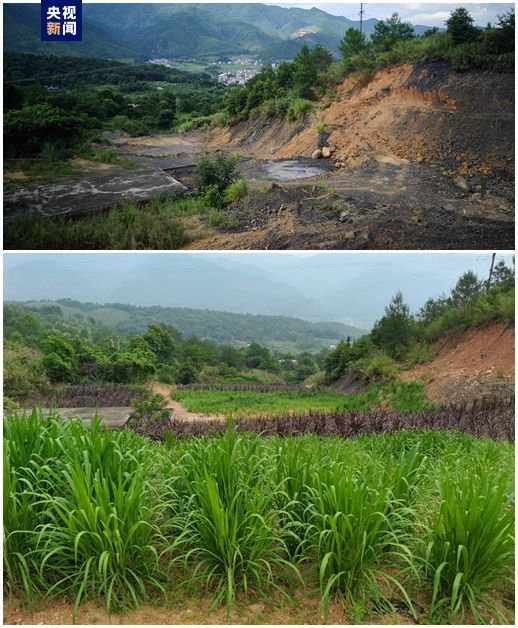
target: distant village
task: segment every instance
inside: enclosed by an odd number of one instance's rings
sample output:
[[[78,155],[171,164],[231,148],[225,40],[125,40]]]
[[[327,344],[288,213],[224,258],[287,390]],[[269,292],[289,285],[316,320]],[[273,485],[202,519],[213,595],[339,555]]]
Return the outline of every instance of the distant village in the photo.
[[[227,85],[243,85],[249,80],[255,76],[261,71],[263,64],[261,60],[250,57],[242,57],[230,60],[226,59],[217,60],[210,65],[215,66],[226,66],[230,66],[233,68],[220,72],[217,77],[219,83]],[[174,67],[174,64],[180,62],[174,59],[158,58],[149,60],[149,63],[170,67]],[[274,70],[278,64],[272,64]],[[235,68],[240,65],[242,68]]]

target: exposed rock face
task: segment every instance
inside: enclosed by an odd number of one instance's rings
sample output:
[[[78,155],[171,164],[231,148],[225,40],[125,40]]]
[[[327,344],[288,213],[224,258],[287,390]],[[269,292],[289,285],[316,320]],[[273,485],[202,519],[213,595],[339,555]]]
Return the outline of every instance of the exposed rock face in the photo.
[[[41,186],[10,191],[4,195],[4,216],[8,218],[32,210],[43,216],[72,215],[79,215],[110,208],[126,202],[141,202],[162,194],[181,195],[187,192],[187,188],[165,172],[158,170],[143,170],[127,171],[96,177],[89,177]]]

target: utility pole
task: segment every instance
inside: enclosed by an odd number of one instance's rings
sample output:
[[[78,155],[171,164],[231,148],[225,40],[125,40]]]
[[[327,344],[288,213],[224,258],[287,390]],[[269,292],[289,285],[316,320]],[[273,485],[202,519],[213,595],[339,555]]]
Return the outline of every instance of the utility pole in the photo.
[[[363,30],[363,16],[364,12],[363,8],[363,4],[362,2],[360,6],[361,6],[359,14],[360,14],[360,31],[362,34]]]
[[[492,256],[491,264],[490,268],[488,281],[487,284],[488,289],[489,289],[491,281],[494,265],[496,254],[497,253],[493,253]]]

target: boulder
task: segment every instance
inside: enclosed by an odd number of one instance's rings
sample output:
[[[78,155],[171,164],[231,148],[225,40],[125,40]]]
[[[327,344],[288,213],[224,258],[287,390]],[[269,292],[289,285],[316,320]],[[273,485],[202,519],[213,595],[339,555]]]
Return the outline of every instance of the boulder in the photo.
[[[322,157],[322,150],[320,149],[318,149],[314,151],[311,156],[314,159],[318,159]]]
[[[462,189],[467,191],[469,188],[468,184],[465,178],[459,175],[460,176],[455,177],[454,182],[458,187]]]
[[[322,157],[325,158],[329,158],[331,155],[331,151],[329,147],[327,146],[326,146],[322,148]]]

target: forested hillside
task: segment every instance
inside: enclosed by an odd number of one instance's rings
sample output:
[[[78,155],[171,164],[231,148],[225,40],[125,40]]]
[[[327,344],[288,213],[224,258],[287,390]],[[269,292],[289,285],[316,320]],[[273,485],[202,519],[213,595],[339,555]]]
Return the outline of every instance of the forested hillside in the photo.
[[[242,314],[187,308],[151,307],[137,307],[132,305],[114,304],[104,305],[78,302],[66,298],[55,302],[35,302],[23,304],[6,304],[5,331],[7,338],[13,330],[10,321],[16,322],[17,317],[10,319],[9,312],[22,310],[41,316],[46,324],[64,329],[71,324],[80,326],[82,335],[97,337],[98,327],[104,327],[107,334],[110,329],[125,336],[144,332],[150,323],[159,323],[173,327],[185,337],[198,337],[221,343],[248,343],[255,341],[272,348],[301,351],[322,349],[347,338],[357,338],[363,333],[360,329],[340,323],[314,323],[291,317]]]

